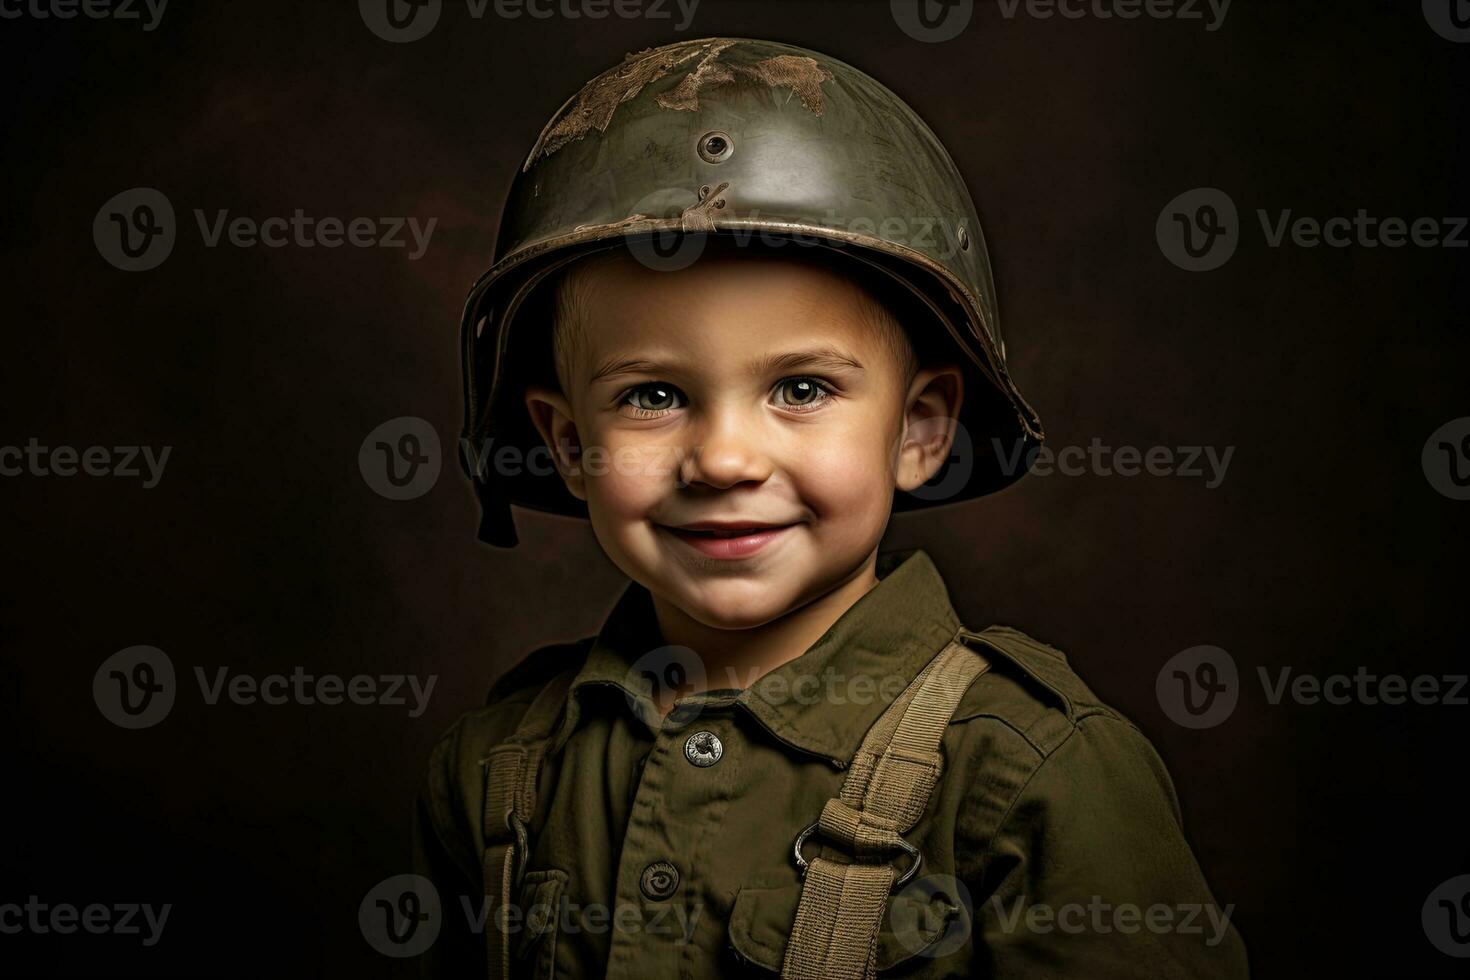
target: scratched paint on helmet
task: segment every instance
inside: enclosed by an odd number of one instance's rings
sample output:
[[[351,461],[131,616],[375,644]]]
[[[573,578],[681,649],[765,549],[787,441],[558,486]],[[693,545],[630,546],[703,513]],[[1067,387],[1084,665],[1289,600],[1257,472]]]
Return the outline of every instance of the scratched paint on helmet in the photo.
[[[644,87],[698,58],[698,62],[673,89],[659,95],[655,101],[662,108],[678,111],[698,111],[701,91],[747,79],[772,87],[788,87],[807,110],[820,117],[824,109],[821,85],[835,76],[810,56],[776,55],[750,65],[721,62],[721,55],[739,41],[732,39],[705,39],[646,49],[626,55],[623,64],[592,79],[547,125],[521,168],[527,172],[540,156],[548,156],[594,129],[604,133],[620,105],[637,97]]]

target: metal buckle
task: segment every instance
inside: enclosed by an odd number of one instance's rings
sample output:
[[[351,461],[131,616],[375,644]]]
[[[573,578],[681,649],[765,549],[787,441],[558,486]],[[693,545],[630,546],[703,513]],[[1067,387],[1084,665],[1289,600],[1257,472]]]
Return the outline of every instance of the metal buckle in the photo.
[[[896,890],[906,884],[918,871],[922,863],[922,856],[918,849],[900,836],[896,842],[911,858],[910,866],[894,882],[891,890]],[[796,838],[794,846],[794,855],[797,866],[803,879],[810,865],[802,855],[802,847],[808,837],[818,829],[820,820],[805,828]]]

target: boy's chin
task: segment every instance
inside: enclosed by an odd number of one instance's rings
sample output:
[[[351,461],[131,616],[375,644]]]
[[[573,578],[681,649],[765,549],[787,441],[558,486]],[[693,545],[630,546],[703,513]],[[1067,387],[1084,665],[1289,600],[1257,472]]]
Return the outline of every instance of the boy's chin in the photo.
[[[733,588],[728,590],[716,588],[710,594],[694,595],[675,593],[675,602],[686,615],[710,629],[745,630],[761,627],[789,612],[792,605],[779,590],[767,588],[761,590],[759,595],[751,595],[748,589]]]

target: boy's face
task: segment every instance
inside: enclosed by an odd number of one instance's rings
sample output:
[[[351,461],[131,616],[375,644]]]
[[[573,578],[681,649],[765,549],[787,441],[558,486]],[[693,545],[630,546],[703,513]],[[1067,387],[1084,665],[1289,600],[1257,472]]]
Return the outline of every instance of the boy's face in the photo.
[[[962,375],[953,366],[923,367],[911,379],[891,338],[861,313],[859,289],[837,273],[810,263],[751,254],[710,257],[676,272],[650,270],[624,255],[586,269],[584,306],[562,393],[532,386],[525,401],[571,492],[587,504],[595,535],[608,555],[628,576],[708,627],[739,629],[760,626],[824,594],[861,572],[874,555],[889,518],[894,489],[913,489],[934,476],[948,454],[962,393]],[[721,537],[701,525],[720,524],[746,533]]]

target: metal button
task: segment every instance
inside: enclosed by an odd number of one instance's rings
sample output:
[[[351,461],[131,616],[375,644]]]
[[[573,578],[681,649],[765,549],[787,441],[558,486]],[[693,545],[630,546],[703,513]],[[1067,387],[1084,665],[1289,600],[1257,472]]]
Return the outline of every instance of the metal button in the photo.
[[[690,763],[700,768],[712,766],[719,761],[723,753],[723,746],[718,736],[709,731],[700,731],[689,736],[684,745],[684,754]]]
[[[640,888],[644,895],[651,900],[664,900],[673,895],[678,886],[680,878],[679,872],[673,864],[667,861],[657,861],[649,864],[643,871],[640,880]]]

